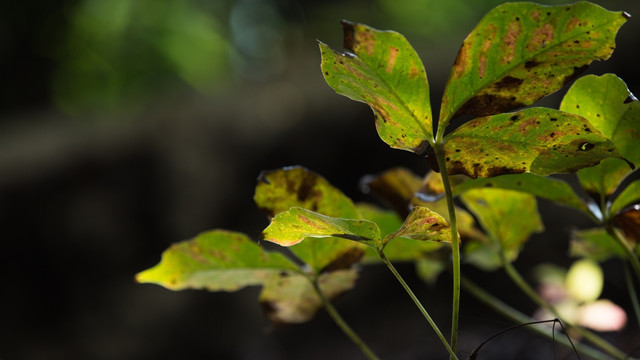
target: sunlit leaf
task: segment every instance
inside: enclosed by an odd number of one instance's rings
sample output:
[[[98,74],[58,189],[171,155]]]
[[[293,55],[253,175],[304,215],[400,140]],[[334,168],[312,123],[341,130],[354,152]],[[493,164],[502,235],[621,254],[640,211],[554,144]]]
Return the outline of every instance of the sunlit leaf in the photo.
[[[619,213],[622,209],[631,204],[640,201],[640,180],[636,180],[627,186],[616,198],[613,202],[609,211],[613,214]]]
[[[350,199],[321,176],[305,168],[295,166],[268,171],[264,171],[260,174],[255,191],[254,198],[256,205],[271,217],[292,207],[300,207],[329,216],[355,219],[359,217],[355,205]]]
[[[573,231],[570,243],[570,256],[585,257],[601,262],[613,257],[625,258],[624,252],[612,237],[608,234],[604,228],[592,228],[594,229],[577,230]]]
[[[579,210],[589,214],[588,207],[566,182],[546,176],[537,175],[532,173],[523,173],[521,174],[511,174],[488,178],[484,178],[470,179],[454,187],[453,191],[455,195],[459,195],[471,189],[488,187],[491,188],[500,188],[525,192],[547,200]]]
[[[397,231],[388,235],[384,241],[385,243],[395,238],[399,237],[422,241],[451,242],[451,235],[449,226],[443,217],[426,207],[416,206],[407,217],[401,228]]]
[[[585,117],[592,125],[613,142],[623,157],[633,163],[640,163],[640,152],[637,145],[640,141],[640,104],[630,92],[624,82],[614,74],[606,74],[601,76],[590,75],[580,78],[574,83],[565,96],[560,106],[561,110],[574,113]],[[587,192],[600,196],[609,196],[615,191],[618,185],[632,169],[625,161],[611,159],[591,168],[580,170],[578,174],[581,183]]]
[[[284,273],[272,278],[265,285],[260,295],[260,303],[267,317],[277,323],[287,323],[291,324],[308,322],[323,305],[322,300],[315,291],[310,281],[302,275]],[[353,269],[329,272],[319,275],[317,280],[320,289],[326,298],[331,299],[354,287],[357,276],[357,271]]]
[[[246,286],[265,284],[271,277],[283,272],[291,274],[299,271],[298,267],[281,254],[266,252],[255,243],[243,234],[221,230],[215,230],[200,234],[194,239],[174,244],[162,254],[162,261],[155,266],[136,275],[136,280],[141,283],[155,283],[171,290],[194,289],[206,289],[212,291],[235,291]]]
[[[335,237],[368,243],[374,243],[381,238],[380,230],[376,224],[368,220],[334,218],[305,209],[296,207],[278,214],[273,218],[271,223],[263,232],[263,238],[268,241],[276,243],[283,246],[290,246],[298,243],[309,237],[318,238]]]
[[[488,246],[483,251],[494,252],[502,250],[505,254],[508,261],[512,261],[516,259],[521,248],[532,234],[544,230],[538,211],[535,197],[529,194],[510,190],[485,188],[471,190],[463,194],[461,198],[465,205],[476,217],[489,236],[490,244],[475,243]]]
[[[325,215],[339,218],[356,219],[361,218],[355,205],[350,199],[321,176],[303,167],[287,167],[280,169],[263,172],[259,177],[254,197],[256,204],[269,215],[273,216],[294,207],[301,207]],[[319,273],[328,269],[347,268],[360,259],[363,250],[366,246],[352,241],[336,238],[327,239],[308,239],[289,248],[298,258],[308,265],[315,271]]]
[[[620,156],[614,144],[603,135],[581,116],[547,108],[528,108],[520,111],[478,118],[466,123],[447,136],[444,148],[448,174],[464,174],[472,178],[483,177],[490,177],[507,174],[531,172],[541,175],[574,172],[582,168],[595,165],[605,158]]]
[[[628,16],[622,12],[611,12],[591,3],[581,2],[571,5],[547,6],[530,3],[508,3],[497,7],[485,15],[464,42],[458,54],[445,90],[441,108],[441,126],[446,126],[454,114],[467,114],[481,116],[496,114],[532,104],[540,98],[558,90],[580,73],[594,60],[607,60],[615,47],[615,35]]]
[[[344,45],[347,51],[343,53],[334,50],[319,42],[322,58],[322,71],[327,82],[336,92],[357,101],[365,102],[373,109],[376,127],[382,140],[391,147],[421,153],[425,151],[429,140],[433,138],[432,119],[428,83],[423,64],[413,48],[401,34],[391,31],[380,31],[365,25],[343,21],[344,37]]]

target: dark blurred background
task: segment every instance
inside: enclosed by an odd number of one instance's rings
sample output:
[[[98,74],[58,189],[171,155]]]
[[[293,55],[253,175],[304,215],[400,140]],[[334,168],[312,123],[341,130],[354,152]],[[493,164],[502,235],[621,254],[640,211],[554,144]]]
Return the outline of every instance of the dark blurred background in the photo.
[[[258,288],[249,288],[236,293],[172,292],[157,286],[135,284],[134,274],[157,263],[163,250],[171,244],[212,228],[234,229],[256,237],[268,221],[253,205],[252,194],[259,171],[298,163],[320,173],[354,199],[372,201],[356,186],[361,176],[401,165],[423,175],[429,168],[422,157],[388,148],[377,136],[369,108],[335,94],[322,80],[316,38],[341,49],[343,34],[338,22],[342,18],[404,33],[422,57],[430,80],[433,107],[436,115],[448,73],[462,40],[488,10],[503,1],[423,0],[316,1],[312,0],[83,0],[0,2],[0,222],[2,228],[0,314],[0,359],[354,359],[363,357],[323,312],[309,324],[277,328],[263,318],[257,302]],[[445,359],[442,345],[386,269],[366,267],[355,290],[336,299],[336,306],[366,341],[385,359]],[[541,201],[547,233],[534,237],[516,264],[526,274],[533,264],[549,262],[565,266],[568,232],[574,226],[588,226],[587,218]],[[635,92],[640,92],[637,45],[640,24],[634,16],[619,32],[617,49],[610,61],[592,64],[590,73],[616,72]],[[509,323],[464,295],[460,351],[465,352]],[[412,265],[399,266],[445,333],[449,330],[450,277],[444,273],[434,286],[426,286],[415,277]],[[524,359],[534,347],[551,353],[551,344],[522,330],[496,346],[503,353],[486,358]],[[501,273],[489,274],[467,269],[485,287],[530,314],[536,307],[513,287]],[[605,295],[628,308],[619,262],[606,263]],[[602,1],[604,7],[640,15],[640,2]],[[639,338],[633,325],[622,335],[609,335],[615,342]],[[544,103],[557,108],[560,97],[552,96]]]

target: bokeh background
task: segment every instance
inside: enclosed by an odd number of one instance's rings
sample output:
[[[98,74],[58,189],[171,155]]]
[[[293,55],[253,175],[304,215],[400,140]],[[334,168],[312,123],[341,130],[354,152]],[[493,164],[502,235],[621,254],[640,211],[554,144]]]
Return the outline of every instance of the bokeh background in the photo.
[[[335,94],[322,80],[316,38],[341,49],[343,32],[337,21],[344,18],[402,32],[421,55],[429,78],[435,114],[451,66],[462,40],[487,11],[503,1],[425,0],[165,0],[32,0],[0,3],[0,273],[3,279],[0,294],[0,359],[355,359],[363,357],[322,311],[309,325],[274,326],[263,317],[257,302],[258,288],[248,288],[236,293],[171,292],[157,286],[135,284],[134,274],[157,263],[164,248],[207,229],[226,228],[257,236],[268,221],[251,202],[255,180],[261,170],[299,164],[319,172],[354,199],[372,201],[358,190],[359,177],[401,165],[423,175],[429,168],[423,158],[389,148],[377,137],[369,108]],[[383,268],[365,268],[357,287],[334,302],[347,320],[385,359],[442,359],[446,357],[436,337],[390,274]],[[586,217],[541,201],[547,233],[533,238],[516,264],[526,276],[534,263],[547,262],[565,266],[573,260],[566,258],[568,233],[572,227],[588,226]],[[640,22],[633,16],[618,34],[618,47],[610,61],[592,64],[589,73],[616,72],[634,92],[640,92],[638,40]],[[463,294],[460,351],[468,352],[483,339],[510,324]],[[446,334],[449,321],[450,277],[445,274],[431,287],[417,280],[411,264],[399,266]],[[487,359],[540,358],[540,351],[550,357],[551,344],[522,329],[487,349]],[[467,269],[484,287],[531,314],[536,307],[516,290],[501,273],[489,274]],[[608,275],[604,295],[629,309],[619,262],[604,263]],[[640,339],[637,328],[631,325],[623,333],[604,335],[623,346]],[[640,14],[640,2],[601,1],[606,8]],[[545,105],[558,107],[559,95],[544,100]]]

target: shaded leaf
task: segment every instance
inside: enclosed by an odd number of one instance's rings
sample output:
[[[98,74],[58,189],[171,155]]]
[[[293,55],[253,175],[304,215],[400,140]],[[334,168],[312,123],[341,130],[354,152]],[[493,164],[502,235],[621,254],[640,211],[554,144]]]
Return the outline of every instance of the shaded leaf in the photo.
[[[472,189],[481,188],[500,188],[525,192],[547,200],[579,210],[585,213],[589,213],[588,207],[566,182],[546,176],[537,175],[532,173],[524,173],[522,174],[515,174],[505,175],[489,178],[484,178],[470,179],[454,187],[453,191],[454,195],[459,195]]]
[[[640,139],[640,104],[630,92],[624,82],[614,74],[606,74],[601,76],[590,75],[580,78],[574,83],[565,96],[560,106],[561,110],[578,114],[588,119],[592,125],[613,142],[623,157],[633,163],[640,163],[640,151],[637,146]],[[618,185],[631,170],[630,166],[625,162],[621,160],[610,159],[594,167],[580,170],[578,174],[581,185],[591,194],[596,194],[595,198],[599,200],[601,196],[609,196],[615,191]]]
[[[254,201],[261,210],[272,216],[294,207],[300,207],[329,216],[347,218],[359,218],[357,210],[354,203],[338,189],[329,183],[326,179],[312,171],[299,166],[295,166],[262,172],[259,176],[254,196]]]
[[[287,323],[292,324],[308,322],[323,305],[322,300],[315,291],[312,284],[305,276],[298,274],[288,274],[284,273],[277,277],[273,277],[265,285],[260,295],[260,303],[266,316],[276,323]],[[326,298],[331,299],[354,287],[358,275],[355,269],[336,271],[319,275],[317,281],[322,292]]]
[[[365,102],[373,109],[376,127],[382,140],[392,147],[419,153],[424,152],[429,141],[433,138],[432,119],[428,83],[423,64],[413,48],[401,34],[391,31],[380,31],[365,25],[343,21],[344,37],[344,45],[347,51],[343,53],[333,50],[323,43],[319,42],[322,58],[321,68],[326,81],[336,92],[357,101]]]
[[[290,273],[299,272],[298,267],[281,254],[265,252],[258,245],[243,234],[222,230],[216,230],[203,233],[193,239],[174,244],[162,254],[162,259],[159,264],[136,275],[136,280],[141,283],[155,283],[171,290],[196,289],[206,289],[212,291],[235,291],[246,286],[265,284],[271,277],[283,272]]]
[[[584,70],[593,60],[607,60],[615,47],[615,35],[628,16],[622,12],[611,12],[591,3],[582,2],[571,5],[547,6],[530,3],[508,3],[497,7],[487,13],[466,39],[460,49],[447,84],[441,107],[440,126],[446,126],[454,114],[467,114],[479,116],[492,115],[532,104],[540,98],[558,90]]]
[[[611,236],[607,232],[604,228],[592,228],[594,229],[576,230],[572,232],[569,252],[571,256],[586,257],[598,262],[602,262],[613,257],[625,258],[625,253]]]
[[[399,237],[422,241],[451,242],[451,235],[449,226],[443,217],[426,207],[416,206],[407,217],[404,223],[399,230],[386,236],[382,243],[386,243],[393,239]]]
[[[489,236],[489,242],[484,244],[478,241],[474,243],[484,245],[486,249],[478,249],[479,245],[474,245],[476,251],[486,252],[494,254],[498,251],[503,251],[509,261],[515,260],[522,246],[532,234],[544,230],[538,211],[535,197],[529,194],[510,190],[485,188],[470,190],[462,195],[461,199],[470,211],[475,215],[482,227]]]
[[[614,144],[603,135],[581,116],[547,108],[528,108],[517,112],[477,118],[463,125],[447,136],[444,146],[445,158],[449,174],[464,174],[472,178],[531,172],[541,175],[574,172],[582,168],[595,165],[605,158],[620,156]]]
[[[635,204],[623,210],[614,217],[614,221],[617,227],[619,227],[624,233],[628,241],[635,243],[640,241],[640,204]]]
[[[640,201],[640,180],[636,180],[630,184],[616,197],[611,206],[610,211],[611,214],[616,214],[624,208],[632,203]]]
[[[335,218],[324,215],[302,208],[295,207],[278,214],[272,219],[271,223],[263,232],[263,238],[268,241],[276,243],[283,246],[290,246],[296,244],[309,237],[319,238],[330,237],[335,237],[367,243],[374,243],[381,239],[380,230],[376,224],[370,221],[357,219],[347,219]]]
[[[410,203],[414,197],[417,190],[421,187],[422,179],[416,175],[411,170],[400,167],[395,167],[387,170],[380,174],[367,176],[362,179],[361,184],[363,192],[372,194],[394,210],[403,218],[407,216],[411,209]]]
[[[432,256],[436,252],[427,253],[425,257],[417,259],[415,263],[416,267],[416,271],[419,277],[429,285],[434,285],[437,278],[445,269],[447,265],[447,261],[442,257],[438,257]]]

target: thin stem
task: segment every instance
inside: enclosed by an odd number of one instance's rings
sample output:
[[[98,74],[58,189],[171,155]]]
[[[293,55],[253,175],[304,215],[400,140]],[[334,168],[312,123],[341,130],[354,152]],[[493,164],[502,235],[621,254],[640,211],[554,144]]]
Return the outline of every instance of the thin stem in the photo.
[[[629,264],[624,264],[625,281],[629,292],[630,300],[631,300],[638,325],[640,325],[640,302],[639,304],[637,293],[636,293],[632,277],[630,273]]]
[[[503,252],[501,252],[501,256],[504,268],[508,275],[517,286],[537,304],[541,307],[551,312],[554,316],[558,318],[566,324],[568,328],[572,329],[599,348],[611,355],[617,359],[629,359],[629,357],[620,350],[599,336],[579,326],[575,326],[564,319],[559,313],[555,307],[549,304],[537,294],[537,293],[524,279],[511,264],[506,258]]]
[[[376,355],[346,322],[331,303],[324,295],[319,286],[316,280],[312,280],[310,279],[316,292],[320,298],[326,310],[332,318],[336,324],[352,341],[355,345],[359,347],[362,352],[368,359],[373,360],[379,360],[378,356]]]
[[[463,288],[476,298],[495,311],[513,322],[518,324],[522,324],[534,322],[535,320],[510,306],[500,300],[487,292],[467,278],[462,277],[461,282]],[[594,359],[606,359],[607,355],[586,345],[576,342],[575,347],[579,353]],[[541,335],[550,339],[554,338],[552,334],[542,328],[536,327],[530,327],[529,329]],[[565,338],[561,337],[556,340],[567,347],[571,347],[571,343]]]
[[[453,359],[458,360],[458,358],[437,326],[424,307],[408,285],[392,264],[387,258],[381,250],[378,252],[381,259],[383,261],[403,287],[423,315],[436,333],[446,348],[450,355],[450,358]]]
[[[460,268],[460,245],[459,241],[456,216],[452,190],[447,170],[442,147],[442,137],[436,139],[436,143],[434,146],[434,152],[436,156],[442,179],[446,197],[449,216],[449,222],[451,233],[452,263],[453,286],[452,309],[451,332],[451,346],[455,353],[457,349],[457,345],[460,301],[460,279],[461,275]]]
[[[618,244],[624,251],[627,258],[631,264],[637,278],[640,282],[640,261],[637,256],[634,252],[632,248],[624,238],[613,226],[610,219],[607,219],[605,227],[608,233]]]

